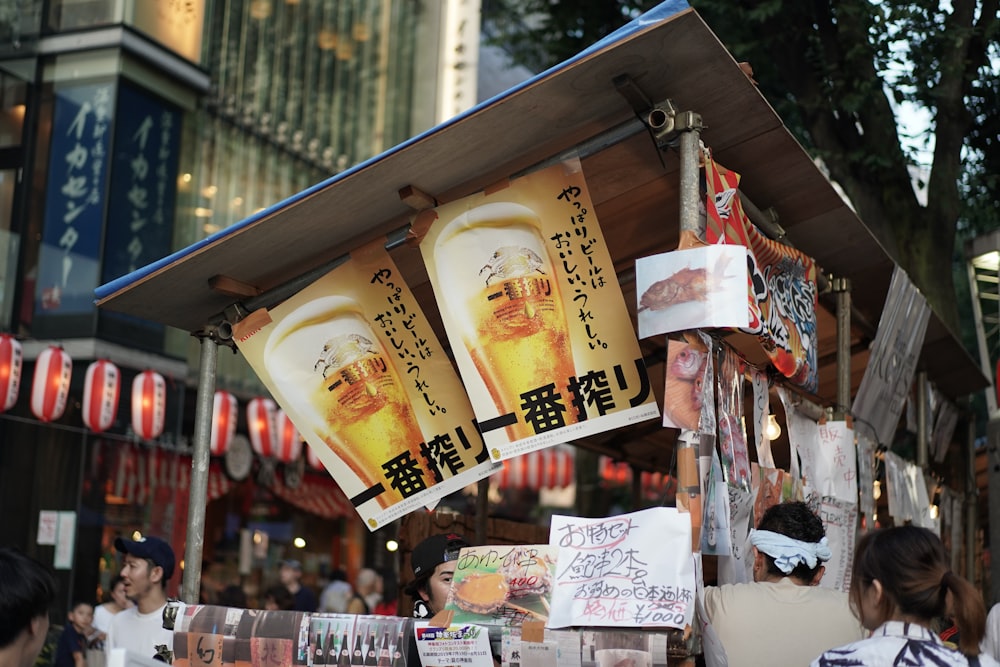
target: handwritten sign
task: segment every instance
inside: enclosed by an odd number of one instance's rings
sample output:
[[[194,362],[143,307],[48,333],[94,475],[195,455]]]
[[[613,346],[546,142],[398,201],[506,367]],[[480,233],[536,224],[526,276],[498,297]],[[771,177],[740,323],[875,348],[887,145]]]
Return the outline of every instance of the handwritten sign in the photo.
[[[691,527],[689,517],[672,508],[659,507],[613,517],[593,519],[556,515],[552,517],[549,542],[559,548],[555,582],[547,627],[592,626],[684,627],[690,624],[694,607],[695,581],[691,547]]]
[[[464,667],[493,667],[493,662],[488,633],[485,627],[474,625],[461,625],[453,624],[446,628],[438,628],[416,623],[414,630],[420,662],[423,667],[450,667],[460,665]]]
[[[856,503],[829,497],[823,497],[818,513],[823,522],[832,555],[831,559],[825,563],[825,571],[820,586],[846,591],[850,588],[851,573],[856,537],[858,507]]]
[[[42,545],[56,545],[58,518],[58,512],[49,510],[50,511],[40,511],[37,533],[37,544]]]
[[[549,545],[496,545],[464,548],[460,551],[446,608],[455,612],[452,621],[457,624],[474,623],[493,625],[520,625],[526,620],[544,621],[548,617],[558,549]]]

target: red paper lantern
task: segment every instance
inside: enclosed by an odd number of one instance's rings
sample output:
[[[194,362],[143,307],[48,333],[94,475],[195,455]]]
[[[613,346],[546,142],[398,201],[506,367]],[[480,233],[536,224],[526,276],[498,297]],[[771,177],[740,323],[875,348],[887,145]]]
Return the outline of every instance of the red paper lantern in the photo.
[[[107,430],[115,421],[119,402],[120,390],[120,371],[112,362],[105,360],[97,360],[89,365],[86,375],[83,398],[82,413],[83,422],[91,430],[97,433]]]
[[[275,456],[276,430],[276,414],[277,408],[273,400],[269,398],[259,397],[250,401],[247,407],[247,415],[248,429],[252,446],[255,452],[262,457],[269,458]]]
[[[277,437],[276,458],[283,463],[291,463],[297,460],[301,454],[302,440],[295,426],[285,412],[279,409],[276,414],[275,423],[276,426],[275,431]]]
[[[227,391],[216,391],[214,395],[213,414],[210,448],[211,456],[221,456],[226,453],[235,434],[238,419],[237,412],[238,406],[236,397]]]
[[[306,447],[306,458],[308,465],[317,470],[325,470],[325,467],[314,449],[311,445]]]
[[[23,357],[21,344],[11,334],[0,334],[0,413],[10,409],[16,402],[18,395],[20,383]]]
[[[51,346],[39,354],[36,364],[33,379],[31,399],[31,411],[40,421],[47,422],[57,420],[63,415],[66,405],[72,373],[72,360],[61,347]]]
[[[137,375],[133,381],[132,388],[132,427],[135,433],[143,440],[153,440],[160,436],[164,429],[166,394],[165,379],[158,373],[150,369]]]

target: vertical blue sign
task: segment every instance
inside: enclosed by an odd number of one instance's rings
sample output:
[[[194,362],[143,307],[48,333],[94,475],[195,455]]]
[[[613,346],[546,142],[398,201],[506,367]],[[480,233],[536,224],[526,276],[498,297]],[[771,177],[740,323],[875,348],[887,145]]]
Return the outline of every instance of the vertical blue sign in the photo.
[[[74,315],[93,312],[93,290],[98,284],[100,252],[106,195],[109,147],[115,84],[109,81],[104,83],[70,86],[56,91],[46,192],[45,211],[35,297],[35,314]]]
[[[104,284],[161,258],[170,252],[175,204],[181,118],[179,110],[158,99],[137,90],[124,83],[120,86],[112,164],[112,175],[102,277]]]

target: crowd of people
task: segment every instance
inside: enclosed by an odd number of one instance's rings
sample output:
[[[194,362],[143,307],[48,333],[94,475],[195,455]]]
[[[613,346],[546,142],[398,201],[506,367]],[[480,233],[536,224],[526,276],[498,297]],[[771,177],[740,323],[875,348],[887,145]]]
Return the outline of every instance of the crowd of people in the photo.
[[[1000,667],[1000,604],[987,615],[981,596],[971,583],[951,571],[942,541],[928,529],[907,525],[868,532],[857,544],[848,594],[818,586],[831,555],[822,522],[804,503],[785,503],[768,509],[751,535],[754,582],[706,588],[703,614],[729,666],[781,664],[818,667],[931,665],[947,667]],[[175,556],[169,544],[153,536],[137,540],[118,538],[114,546],[123,558],[121,572],[110,587],[110,600],[96,607],[85,601],[72,603],[55,651],[55,667],[87,667],[87,649],[101,642],[106,650],[122,647],[143,655],[168,658],[173,632],[163,627],[167,583],[175,571]],[[12,549],[0,547],[0,667],[32,667],[49,631],[49,611],[57,592],[52,570]],[[302,565],[295,559],[280,563],[278,583],[265,592],[265,609],[396,615],[395,595],[386,590],[386,579],[373,569],[361,569],[352,585],[342,571],[335,571],[319,596],[302,582]],[[413,616],[426,619],[444,610],[460,548],[471,545],[459,534],[432,535],[415,546],[410,558],[414,577],[404,591],[414,599]],[[237,585],[220,590],[217,602],[239,607],[247,598]],[[941,619],[947,619],[948,632],[942,634]]]

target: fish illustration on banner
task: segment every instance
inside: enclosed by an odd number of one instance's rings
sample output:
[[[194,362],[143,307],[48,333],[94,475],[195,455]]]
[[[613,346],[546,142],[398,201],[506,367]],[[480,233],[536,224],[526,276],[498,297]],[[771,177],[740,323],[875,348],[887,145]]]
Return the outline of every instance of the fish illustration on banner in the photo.
[[[508,185],[424,211],[415,218],[411,232],[419,244],[454,356],[493,461],[657,417],[659,413],[616,274],[591,201],[579,160],[571,160],[511,181]]]
[[[258,311],[242,321],[233,333],[240,351],[372,530],[441,498],[500,469],[491,463],[466,394],[429,323],[380,241],[354,251],[349,260],[270,311]]]
[[[731,347],[724,345],[719,350],[718,405],[717,409],[719,446],[723,473],[729,485],[749,491],[752,484],[748,448],[742,419],[743,407],[743,381],[746,364]]]
[[[774,367],[794,384],[814,393],[818,385],[817,352],[817,269],[814,261],[804,253],[767,238],[756,229],[744,212],[737,193],[740,175],[720,165],[707,155],[705,162],[707,197],[706,241],[711,244],[737,244],[748,248],[748,299],[751,323],[742,331],[756,335]]]

